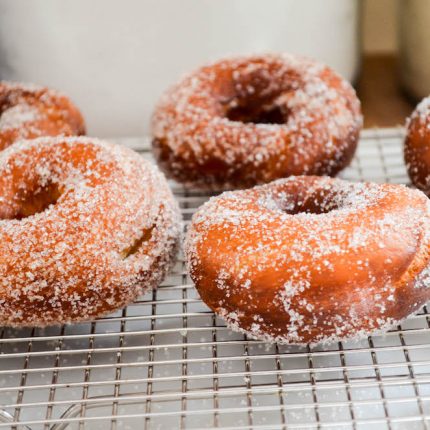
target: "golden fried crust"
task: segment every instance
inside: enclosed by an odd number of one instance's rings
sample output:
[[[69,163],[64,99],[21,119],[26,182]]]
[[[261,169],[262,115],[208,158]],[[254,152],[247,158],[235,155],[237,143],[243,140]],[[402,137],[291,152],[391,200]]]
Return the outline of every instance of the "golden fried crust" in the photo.
[[[430,194],[430,96],[421,101],[407,121],[407,129],[404,152],[405,160],[409,176],[412,182],[415,186],[423,191],[429,196]]]
[[[180,233],[180,216],[178,207],[164,177],[157,168],[129,149],[91,138],[77,137],[46,137],[16,143],[0,153],[0,325],[25,326],[40,326],[92,319],[124,306],[146,290],[159,284],[173,261]]]
[[[166,174],[180,182],[197,187],[214,189],[244,188],[291,175],[334,175],[349,164],[355,151],[362,122],[359,102],[352,87],[330,68],[309,59],[283,54],[242,57],[223,60],[201,68],[187,76],[164,94],[155,110],[152,123],[153,149],[158,162]]]
[[[430,243],[430,205],[424,193],[400,185],[361,183],[353,183],[325,177],[302,176],[283,179],[245,191],[228,192],[210,200],[194,215],[186,242],[186,252],[190,273],[203,300],[234,329],[242,331],[256,338],[286,343],[301,344],[335,341],[360,336],[389,328],[420,308],[430,297],[429,247]]]
[[[83,118],[80,112],[67,97],[53,90],[28,84],[20,84],[2,81],[0,85],[0,151],[21,139],[29,139],[44,136],[56,136],[61,135],[68,136],[85,134],[85,126]]]

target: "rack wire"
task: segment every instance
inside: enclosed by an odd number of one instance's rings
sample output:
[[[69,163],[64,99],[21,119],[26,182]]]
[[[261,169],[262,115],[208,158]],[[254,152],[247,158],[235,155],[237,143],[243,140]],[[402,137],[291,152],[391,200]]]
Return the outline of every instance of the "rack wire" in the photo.
[[[123,310],[93,322],[42,329],[0,329],[0,427],[29,430],[104,429],[184,429],[207,428],[238,429],[428,429],[430,425],[430,316],[427,307],[387,334],[320,347],[305,347],[274,345],[247,339],[244,335],[232,332],[200,300],[186,272],[182,254],[178,262],[161,287],[145,295]],[[402,158],[403,129],[364,130],[354,163],[341,175],[346,179],[402,183],[408,182]],[[193,213],[210,196],[202,192],[172,184],[187,226]],[[149,158],[149,141],[141,138],[117,139]]]

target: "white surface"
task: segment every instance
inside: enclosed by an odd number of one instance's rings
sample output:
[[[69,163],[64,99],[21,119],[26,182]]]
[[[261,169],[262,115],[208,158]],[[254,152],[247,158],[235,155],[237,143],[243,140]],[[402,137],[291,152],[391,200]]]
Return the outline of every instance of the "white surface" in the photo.
[[[147,133],[150,114],[160,93],[183,74],[204,63],[229,54],[246,54],[271,51],[288,51],[312,56],[325,62],[349,79],[353,78],[358,66],[358,0],[352,0],[215,0],[52,0],[0,0],[0,78],[34,82],[55,87],[69,94],[82,110],[88,122],[90,134],[103,136],[140,135]]]
[[[249,340],[231,331],[200,302],[180,260],[163,286],[114,315],[94,322],[42,330],[0,330],[0,403],[12,419],[0,426],[10,428],[12,421],[26,422],[31,429],[78,429],[79,419],[85,424],[85,429],[190,429],[219,427],[225,429],[285,429],[285,423],[291,429],[418,430],[430,425],[430,316],[426,308],[386,335],[324,347],[304,348],[271,345]],[[356,159],[342,176],[351,180],[408,183],[402,156],[402,130],[381,130],[363,132]],[[187,223],[196,208],[208,198],[206,194],[172,184]],[[136,138],[120,140],[149,157],[148,143]]]

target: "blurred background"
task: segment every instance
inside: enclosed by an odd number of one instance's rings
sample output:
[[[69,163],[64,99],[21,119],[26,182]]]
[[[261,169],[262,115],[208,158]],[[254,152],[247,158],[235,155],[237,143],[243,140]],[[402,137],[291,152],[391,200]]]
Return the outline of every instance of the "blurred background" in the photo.
[[[63,91],[75,101],[86,116],[90,133],[102,136],[137,135],[148,133],[151,111],[162,91],[186,72],[206,62],[228,55],[276,51],[286,51],[312,56],[330,65],[355,85],[363,104],[366,126],[388,127],[402,124],[418,100],[430,92],[430,0],[180,0],[31,0],[0,0],[0,79],[29,81],[54,87]]]

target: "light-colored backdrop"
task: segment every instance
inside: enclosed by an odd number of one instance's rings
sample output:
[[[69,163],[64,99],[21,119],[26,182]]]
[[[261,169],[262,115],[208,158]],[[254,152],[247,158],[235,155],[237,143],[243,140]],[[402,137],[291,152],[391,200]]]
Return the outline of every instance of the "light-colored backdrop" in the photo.
[[[266,51],[289,51],[312,56],[332,66],[350,80],[358,72],[359,56],[358,23],[359,0],[101,0],[0,0],[0,78],[35,82],[61,89],[72,97],[81,108],[89,124],[89,133],[99,135],[143,134],[148,132],[149,119],[154,105],[161,92],[185,72],[203,63],[228,54],[251,53]]]

